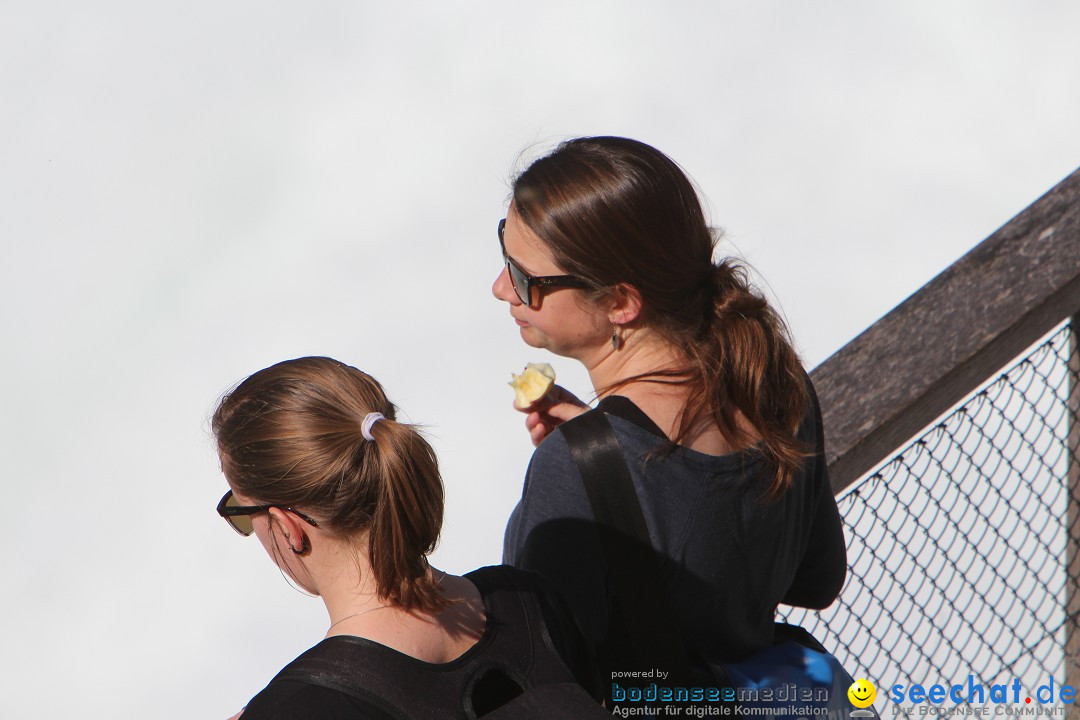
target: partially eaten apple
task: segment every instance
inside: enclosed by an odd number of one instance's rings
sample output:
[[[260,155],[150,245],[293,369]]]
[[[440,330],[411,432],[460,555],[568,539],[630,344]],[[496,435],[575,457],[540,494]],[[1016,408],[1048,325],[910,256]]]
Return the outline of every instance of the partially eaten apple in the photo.
[[[551,365],[547,363],[529,363],[521,374],[512,374],[512,380],[508,383],[515,391],[514,407],[522,410],[531,406],[543,398],[553,386],[556,377],[555,372]]]

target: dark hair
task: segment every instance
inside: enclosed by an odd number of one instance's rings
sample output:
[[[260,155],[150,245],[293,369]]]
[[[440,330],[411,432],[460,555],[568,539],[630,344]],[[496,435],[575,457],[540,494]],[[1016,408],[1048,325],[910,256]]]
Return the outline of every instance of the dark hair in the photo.
[[[741,412],[761,438],[759,449],[776,473],[767,495],[775,498],[787,489],[808,452],[796,435],[811,403],[805,375],[782,320],[751,285],[744,267],[731,259],[712,262],[717,236],[708,225],[695,187],[679,166],[664,154],[645,143],[618,137],[590,137],[565,141],[552,152],[534,162],[514,180],[512,206],[524,224],[544,242],[563,272],[580,277],[603,292],[623,282],[638,289],[644,302],[639,322],[656,330],[684,354],[688,367],[675,371],[659,371],[624,380],[613,387],[639,379],[690,385],[691,393],[678,423],[676,442],[682,442],[698,423],[710,415],[727,441],[738,448],[752,444],[752,436],[738,427],[737,414]]]
[[[317,518],[320,527],[345,538],[368,531],[370,560],[378,596],[408,610],[435,611],[447,605],[436,587],[426,558],[437,542],[443,520],[444,492],[434,451],[413,426],[395,422],[395,409],[374,377],[328,357],[308,357],[282,362],[251,375],[222,399],[211,421],[223,471],[233,489],[263,504],[301,509]],[[362,420],[371,411],[386,416],[370,427],[371,442],[362,437]]]

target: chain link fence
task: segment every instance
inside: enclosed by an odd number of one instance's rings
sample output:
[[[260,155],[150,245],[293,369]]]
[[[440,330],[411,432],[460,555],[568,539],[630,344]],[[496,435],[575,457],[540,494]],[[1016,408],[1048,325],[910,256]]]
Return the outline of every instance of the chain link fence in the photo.
[[[1035,690],[1052,682],[1056,699],[1062,684],[1080,685],[1077,660],[1080,557],[1080,471],[1077,449],[1080,438],[1080,364],[1075,329],[1066,324],[1052,332],[941,420],[838,498],[848,543],[850,573],[839,600],[823,613],[781,607],[781,619],[803,625],[831,649],[851,673],[876,683],[881,715],[957,712],[954,708],[984,704],[968,685],[982,686],[989,704],[992,685],[1007,685],[1007,704],[997,714],[1026,707],[1030,713],[1053,706],[1039,703]],[[909,699],[893,704],[892,686],[903,685],[905,694],[915,682],[925,687],[962,685],[962,702],[947,698],[939,705],[924,703],[913,710]],[[1057,716],[1080,716],[1066,704]],[[1015,680],[1020,682],[1018,702],[1013,700]]]

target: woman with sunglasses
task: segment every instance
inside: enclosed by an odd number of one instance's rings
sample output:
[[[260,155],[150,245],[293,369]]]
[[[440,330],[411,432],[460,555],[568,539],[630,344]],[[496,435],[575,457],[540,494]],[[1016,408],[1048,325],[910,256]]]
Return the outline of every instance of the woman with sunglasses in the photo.
[[[846,573],[846,554],[839,517],[826,474],[820,416],[810,383],[777,313],[749,283],[744,269],[732,259],[713,260],[716,243],[692,183],[676,163],[649,145],[623,138],[600,137],[569,140],[533,163],[514,181],[511,202],[498,233],[506,266],[491,289],[505,303],[525,343],[581,362],[589,372],[599,403],[617,438],[657,562],[661,610],[694,678],[709,683],[715,665],[739,660],[774,643],[774,612],[779,602],[824,609],[837,597]],[[634,598],[616,598],[609,557],[597,531],[593,508],[565,432],[589,407],[558,386],[527,411],[526,425],[537,448],[528,469],[523,495],[505,530],[504,562],[543,574],[564,596],[604,668],[629,669],[626,651],[651,622],[633,615]],[[636,587],[651,585],[654,578],[642,571]]]
[[[373,377],[329,358],[311,357],[278,363],[247,378],[222,400],[211,421],[228,489],[217,510],[240,535],[256,534],[273,561],[296,585],[324,600],[330,620],[325,638],[286,667],[243,711],[244,720],[271,718],[472,718],[503,706],[489,717],[535,717],[505,702],[529,700],[529,688],[555,689],[542,717],[587,717],[603,711],[575,682],[567,661],[583,680],[592,678],[574,630],[531,574],[505,567],[483,568],[461,578],[431,568],[426,557],[438,541],[443,515],[443,488],[433,450],[414,427],[395,421],[395,409]]]

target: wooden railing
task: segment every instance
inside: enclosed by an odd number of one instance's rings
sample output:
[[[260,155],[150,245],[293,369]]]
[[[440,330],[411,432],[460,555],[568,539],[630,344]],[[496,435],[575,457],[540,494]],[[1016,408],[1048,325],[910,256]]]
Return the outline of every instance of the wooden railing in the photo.
[[[1079,169],[811,372],[822,405],[831,481],[837,495],[849,489],[953,407],[957,405],[1048,332],[1072,317],[1066,444],[1071,455],[1066,478],[1069,499],[1063,522],[1066,534],[1064,620],[1065,681],[1080,689],[1080,395],[1080,232],[1080,173]]]
[[[952,406],[1050,329],[1080,311],[1080,172],[1076,171],[811,372],[820,400],[826,430],[828,461],[834,490],[839,493]]]

